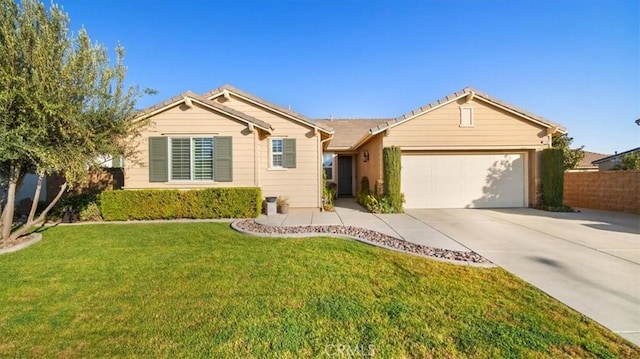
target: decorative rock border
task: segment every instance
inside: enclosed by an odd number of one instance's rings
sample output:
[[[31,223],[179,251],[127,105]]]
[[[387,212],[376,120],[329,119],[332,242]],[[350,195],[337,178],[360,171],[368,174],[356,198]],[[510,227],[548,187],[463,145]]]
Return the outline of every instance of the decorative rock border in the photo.
[[[35,232],[30,234],[26,237],[30,237],[30,239],[20,241],[18,244],[13,245],[9,247],[4,247],[0,248],[0,255],[2,254],[14,252],[25,248],[42,240],[42,234],[40,233],[35,233]]]
[[[253,220],[236,220],[230,225],[235,230],[246,234],[267,237],[300,237],[323,236],[329,235],[352,239],[369,244],[397,251],[414,254],[457,264],[463,264],[488,267],[494,266],[489,260],[472,251],[455,251],[416,244],[375,231],[352,226],[328,225],[286,226],[270,226],[257,223]]]

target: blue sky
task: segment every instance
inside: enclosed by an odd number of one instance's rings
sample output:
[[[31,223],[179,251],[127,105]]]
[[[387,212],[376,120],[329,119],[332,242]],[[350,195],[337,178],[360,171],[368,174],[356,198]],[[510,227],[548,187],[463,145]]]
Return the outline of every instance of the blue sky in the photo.
[[[640,127],[633,123],[640,115],[640,1],[404,1],[290,1],[261,0],[257,1],[79,0],[58,0],[59,4],[69,13],[73,31],[84,25],[92,39],[112,49],[119,42],[125,47],[129,83],[158,90],[158,95],[142,97],[137,107],[145,107],[187,90],[202,93],[227,83],[313,118],[340,117],[394,117],[468,86],[474,87],[502,100],[566,126],[576,145],[585,145],[586,150],[605,153],[621,152],[640,145]]]

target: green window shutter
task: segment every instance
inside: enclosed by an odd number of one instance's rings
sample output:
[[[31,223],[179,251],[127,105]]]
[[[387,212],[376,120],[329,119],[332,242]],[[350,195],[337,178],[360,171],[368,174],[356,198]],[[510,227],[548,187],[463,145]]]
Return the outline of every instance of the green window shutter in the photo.
[[[296,139],[283,139],[283,156],[284,154],[283,167],[286,168],[296,168]]]
[[[168,182],[168,137],[149,137],[149,182]]]
[[[232,137],[228,136],[219,136],[214,138],[214,181],[221,182],[229,182],[233,181],[232,166],[233,168],[232,159]]]

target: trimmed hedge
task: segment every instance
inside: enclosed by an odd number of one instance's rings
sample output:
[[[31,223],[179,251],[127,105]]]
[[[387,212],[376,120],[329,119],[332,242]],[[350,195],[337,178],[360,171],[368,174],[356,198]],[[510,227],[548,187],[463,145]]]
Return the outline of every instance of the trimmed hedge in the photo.
[[[391,207],[391,213],[403,213],[403,197],[401,193],[401,148],[394,146],[383,148],[383,176],[384,196]]]
[[[559,207],[563,206],[563,194],[564,172],[564,155],[562,149],[549,148],[542,151],[541,164],[542,194],[542,200],[544,205],[550,207]]]
[[[255,218],[261,213],[262,197],[261,188],[209,188],[201,190],[126,190],[106,191],[101,194],[100,203],[103,218],[107,221],[126,220],[144,220],[190,218],[196,219],[215,218]]]

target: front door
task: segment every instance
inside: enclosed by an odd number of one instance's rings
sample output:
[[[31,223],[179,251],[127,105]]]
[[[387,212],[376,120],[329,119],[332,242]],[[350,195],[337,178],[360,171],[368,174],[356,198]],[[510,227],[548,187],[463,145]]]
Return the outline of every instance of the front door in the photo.
[[[352,156],[338,156],[338,196],[353,196],[352,179],[353,179],[352,166]]]

